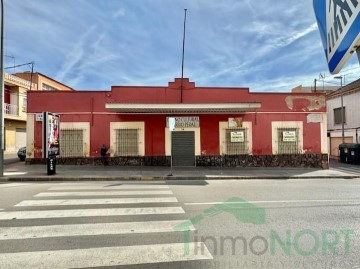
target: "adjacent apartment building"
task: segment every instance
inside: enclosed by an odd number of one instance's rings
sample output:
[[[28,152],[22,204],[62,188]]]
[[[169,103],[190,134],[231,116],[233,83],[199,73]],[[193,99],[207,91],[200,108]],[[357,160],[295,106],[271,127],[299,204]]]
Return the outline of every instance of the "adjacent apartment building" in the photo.
[[[328,139],[330,156],[337,159],[339,155],[339,146],[343,141],[346,143],[360,143],[360,79],[326,95],[328,114]],[[342,108],[341,103],[343,103],[343,113]],[[344,120],[344,124],[342,124],[342,119]]]
[[[13,75],[5,73],[4,76],[4,110],[5,144],[5,153],[14,153],[20,148],[26,146],[26,132],[27,110],[27,97],[28,91],[73,91],[73,89],[55,80],[40,73],[17,73]]]

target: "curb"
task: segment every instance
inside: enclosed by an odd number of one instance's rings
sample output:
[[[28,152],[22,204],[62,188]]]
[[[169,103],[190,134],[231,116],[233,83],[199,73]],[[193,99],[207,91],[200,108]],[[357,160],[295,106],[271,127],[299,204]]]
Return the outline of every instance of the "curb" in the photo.
[[[0,182],[42,182],[71,181],[75,182],[80,181],[157,181],[188,180],[279,180],[302,179],[359,179],[360,175],[358,176],[354,175],[354,176],[293,176],[213,176],[209,177],[203,176],[195,176],[191,177],[187,176],[136,176],[122,177],[110,176],[106,177],[100,176],[84,176],[80,177],[60,176],[40,176],[36,177],[32,176],[22,177],[4,177],[0,178]]]

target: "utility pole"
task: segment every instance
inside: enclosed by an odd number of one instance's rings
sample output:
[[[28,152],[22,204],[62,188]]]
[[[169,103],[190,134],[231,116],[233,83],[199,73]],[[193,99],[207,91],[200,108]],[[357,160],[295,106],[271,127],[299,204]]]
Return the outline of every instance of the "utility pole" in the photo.
[[[317,80],[315,77],[314,82],[314,91],[316,94],[317,90]]]
[[[29,89],[31,92],[32,88],[33,78],[33,74],[34,62],[29,63],[31,64],[31,68],[30,83],[30,87]]]
[[[1,25],[0,44],[1,48],[0,59],[0,88],[1,86],[0,93],[0,100],[1,104],[0,113],[0,177],[3,177],[4,173],[4,0],[1,0]]]
[[[338,79],[342,80],[341,81],[340,93],[341,103],[341,114],[342,130],[342,143],[345,143],[344,128],[345,113],[344,109],[343,100],[343,76],[337,76],[333,78]]]
[[[186,27],[186,19],[187,9],[184,9],[185,13],[184,20],[183,37],[182,55],[182,60],[181,77],[181,93],[180,102],[183,103],[183,83],[184,67],[184,63],[185,49],[185,45]]]

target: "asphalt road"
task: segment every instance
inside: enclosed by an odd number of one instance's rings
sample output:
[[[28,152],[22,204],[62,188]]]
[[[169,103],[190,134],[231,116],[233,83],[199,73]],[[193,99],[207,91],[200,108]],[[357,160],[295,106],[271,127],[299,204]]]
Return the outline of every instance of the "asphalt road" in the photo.
[[[12,183],[0,184],[0,268],[187,268],[312,268],[360,268],[359,254],[360,250],[360,180],[322,179],[301,180],[201,181],[137,182]]]

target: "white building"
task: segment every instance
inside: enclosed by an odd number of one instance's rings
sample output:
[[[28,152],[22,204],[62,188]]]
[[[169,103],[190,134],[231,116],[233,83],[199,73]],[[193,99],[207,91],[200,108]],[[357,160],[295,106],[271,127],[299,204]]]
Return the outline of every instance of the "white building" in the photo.
[[[328,138],[330,157],[339,157],[339,144],[341,144],[343,140],[342,134],[344,131],[344,143],[360,143],[360,79],[353,82],[336,91],[327,94],[328,126]],[[341,99],[343,99],[344,115],[344,129],[342,126],[342,118]]]

